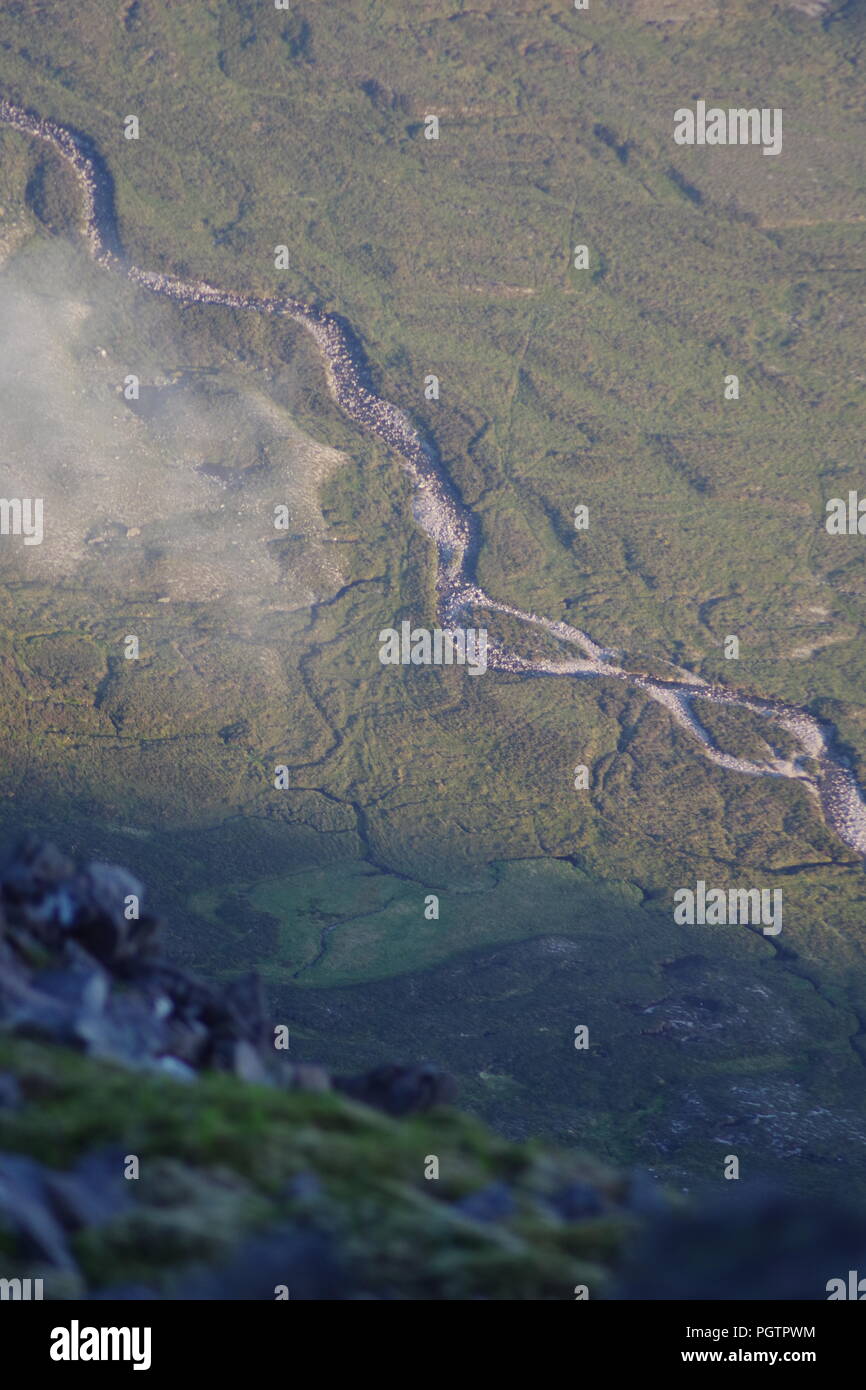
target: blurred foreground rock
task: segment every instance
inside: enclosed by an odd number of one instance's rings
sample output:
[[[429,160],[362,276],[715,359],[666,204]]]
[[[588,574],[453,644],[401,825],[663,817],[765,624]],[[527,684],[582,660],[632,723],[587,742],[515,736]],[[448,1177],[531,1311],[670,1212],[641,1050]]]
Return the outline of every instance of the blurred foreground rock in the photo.
[[[584,1155],[505,1140],[448,1106],[455,1092],[452,1079],[428,1065],[384,1064],[359,1077],[335,1077],[315,1064],[291,1064],[275,1048],[259,981],[253,974],[219,989],[160,959],[158,921],[142,910],[143,888],[126,870],[98,863],[76,866],[51,847],[31,840],[0,875],[0,1299],[21,1297],[27,1281],[40,1280],[46,1299],[300,1299],[325,1300],[826,1299],[827,1282],[866,1268],[865,1214],[731,1182],[713,1198],[686,1200],[665,1191],[645,1169],[621,1174]]]
[[[334,1087],[394,1115],[414,1113],[454,1096],[453,1080],[430,1067],[390,1065],[360,1077],[332,1078],[318,1065],[290,1063],[274,1046],[261,982],[254,972],[220,989],[168,964],[160,958],[160,920],[143,910],[144,888],[126,869],[96,861],[78,867],[51,845],[32,838],[25,840],[0,877],[0,1031],[80,1048],[92,1056],[191,1080],[203,1068],[229,1072],[248,1082],[320,1091]]]

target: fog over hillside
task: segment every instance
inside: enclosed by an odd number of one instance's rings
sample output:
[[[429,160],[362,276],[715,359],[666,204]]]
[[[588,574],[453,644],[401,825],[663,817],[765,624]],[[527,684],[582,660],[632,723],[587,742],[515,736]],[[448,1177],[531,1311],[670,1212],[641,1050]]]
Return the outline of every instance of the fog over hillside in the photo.
[[[107,276],[94,292],[76,293],[77,255],[63,243],[53,243],[44,255],[49,261],[46,283],[68,285],[66,293],[38,293],[11,261],[0,278],[0,413],[3,422],[0,482],[4,498],[43,499],[44,539],[40,545],[9,535],[0,549],[0,568],[7,580],[56,581],[75,578],[75,583],[143,598],[243,607],[251,613],[307,605],[334,592],[342,581],[337,559],[326,538],[317,494],[323,478],[340,460],[340,454],[310,440],[256,382],[219,371],[186,369],[179,351],[160,374],[141,372],[137,399],[126,399],[124,384],[136,368],[137,344],[130,341],[126,361],[99,342],[93,321],[105,322],[118,288]],[[277,505],[288,509],[281,530],[274,526]]]

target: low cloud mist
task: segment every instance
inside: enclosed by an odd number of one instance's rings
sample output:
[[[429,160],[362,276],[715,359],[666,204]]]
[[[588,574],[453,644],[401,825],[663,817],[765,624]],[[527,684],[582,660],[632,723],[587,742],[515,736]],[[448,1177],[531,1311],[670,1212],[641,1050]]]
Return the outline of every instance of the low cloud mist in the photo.
[[[11,261],[0,274],[0,497],[44,499],[44,541],[27,547],[20,536],[0,535],[0,572],[5,582],[68,584],[119,597],[212,604],[249,614],[305,606],[336,591],[341,582],[337,553],[328,542],[317,496],[321,482],[342,456],[306,437],[256,383],[224,371],[186,370],[179,350],[162,375],[141,370],[139,400],[124,399],[123,380],[136,369],[136,344],[131,341],[124,360],[93,338],[94,315],[103,323],[119,287],[109,275],[94,302],[92,287],[76,296],[76,272],[80,263],[71,247],[55,242],[40,250],[41,261],[49,261],[45,284],[70,286],[67,291],[38,293]],[[289,530],[274,529],[274,506],[289,508]]]

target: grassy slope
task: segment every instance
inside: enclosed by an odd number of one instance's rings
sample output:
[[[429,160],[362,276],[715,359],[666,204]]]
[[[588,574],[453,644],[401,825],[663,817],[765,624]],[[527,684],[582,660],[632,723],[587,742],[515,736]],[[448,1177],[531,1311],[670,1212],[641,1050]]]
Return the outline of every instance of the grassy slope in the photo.
[[[284,1093],[213,1076],[190,1085],[137,1076],[61,1050],[4,1040],[0,1057],[21,1079],[25,1106],[0,1117],[0,1147],[33,1156],[50,1168],[66,1168],[94,1150],[115,1153],[118,1142],[139,1159],[140,1177],[129,1185],[130,1207],[108,1222],[77,1233],[72,1246],[81,1275],[32,1263],[17,1266],[0,1223],[5,1277],[44,1277],[47,1298],[74,1298],[91,1289],[137,1284],[166,1288],[190,1266],[213,1269],[229,1261],[246,1237],[290,1224],[297,1236],[311,1226],[329,1241],[350,1293],[389,1298],[573,1298],[575,1282],[587,1283],[591,1297],[605,1296],[618,1252],[639,1223],[633,1214],[613,1205],[626,1196],[628,1180],[594,1161],[503,1141],[466,1116],[448,1110],[399,1123],[333,1094]],[[574,1182],[592,1183],[610,1206],[593,1219],[566,1226],[544,1201]],[[507,1221],[486,1225],[454,1204],[493,1185],[508,1188],[512,1206]],[[439,1159],[438,1181],[424,1179],[431,1154]]]
[[[822,500],[855,485],[863,405],[855,368],[863,314],[854,296],[863,144],[851,108],[862,35],[856,16],[825,31],[777,6],[727,5],[723,17],[658,27],[645,4],[577,15],[566,5],[528,5],[489,17],[443,5],[347,4],[329,11],[299,3],[290,18],[246,4],[170,8],[145,2],[107,26],[101,5],[14,7],[0,18],[0,81],[14,96],[93,133],[115,173],[124,241],[138,262],[249,289],[298,291],[344,312],[364,336],[382,390],[428,422],[485,530],[480,572],[490,592],[576,622],[637,654],[673,658],[724,681],[723,635],[741,635],[736,685],[824,704],[856,753],[862,746],[863,567],[858,541],[822,532]],[[801,1086],[800,1115],[825,1095],[830,1054],[837,1105],[857,1088],[863,877],[797,786],[747,782],[706,765],[660,711],[620,688],[492,678],[473,683],[452,672],[382,672],[374,652],[379,627],[430,611],[430,553],[411,528],[407,492],[392,460],[335,415],[307,346],[287,331],[211,311],[182,313],[117,290],[115,307],[84,329],[85,343],[108,343],[112,384],[132,342],[143,372],[196,364],[260,381],[313,433],[352,457],[325,487],[326,513],[350,589],[253,640],[268,660],[266,681],[215,606],[157,604],[109,575],[53,588],[19,587],[4,602],[5,789],[26,818],[53,797],[66,840],[135,865],[185,927],[176,948],[214,971],[262,962],[289,1007],[294,973],[321,989],[377,977],[395,1021],[383,1022],[344,991],[309,1009],[309,1048],[341,1062],[360,1047],[379,1056],[387,1036],[411,1048],[414,1024],[396,973],[428,967],[449,1001],[420,1032],[429,1050],[451,1050],[449,979],[472,991],[454,953],[555,930],[580,942],[613,1072],[580,1090],[613,1148],[646,1143],[645,1126],[624,1123],[635,1102],[677,1115],[650,1078],[679,1091],[694,1077],[710,1094],[718,1067]],[[645,1040],[630,1011],[661,996],[665,961],[695,951],[694,935],[669,923],[670,891],[695,880],[784,884],[785,939],[801,958],[780,965],[769,945],[709,931],[698,947],[726,974],[727,1048]],[[489,1090],[478,1031],[461,1064],[473,1095],[499,1122],[568,1129],[570,1007],[540,1025],[535,975],[523,991],[520,1036],[535,1040],[509,1061],[512,1090]],[[671,111],[694,94],[785,107],[785,154],[775,161],[752,150],[681,150],[670,140]],[[15,238],[40,156],[23,140],[3,132],[5,233]],[[778,1045],[761,1045],[761,996],[749,1001],[757,957],[775,968],[774,987],[793,1023]],[[131,614],[145,626],[155,659],[134,674],[113,659]],[[75,212],[47,160],[41,213],[62,231]],[[314,966],[321,925],[341,919],[362,873],[369,918],[336,930]],[[39,285],[45,262],[45,225],[15,262]],[[799,1152],[805,1182],[832,1159],[835,1138]],[[278,796],[268,783],[274,761],[290,762],[296,791]],[[496,1030],[507,1017],[514,981],[484,1004]],[[576,761],[594,767],[592,795],[571,790]],[[576,501],[591,505],[591,529],[577,537],[569,520]],[[440,142],[423,141],[419,121],[430,110],[442,117]],[[569,248],[589,244],[593,270],[571,270]],[[725,372],[741,374],[742,400],[721,400]],[[143,139],[123,141],[120,120],[140,113]],[[426,892],[444,896],[438,924],[421,915]],[[242,717],[250,733],[226,745],[217,731]],[[442,401],[424,403],[426,372],[441,376]],[[275,243],[291,246],[292,270],[273,271]],[[676,1160],[698,1171],[716,1159],[691,1150]],[[80,262],[77,282],[96,296],[97,273]],[[335,1030],[326,1008],[349,1011],[348,1028]],[[791,654],[832,637],[810,660]]]

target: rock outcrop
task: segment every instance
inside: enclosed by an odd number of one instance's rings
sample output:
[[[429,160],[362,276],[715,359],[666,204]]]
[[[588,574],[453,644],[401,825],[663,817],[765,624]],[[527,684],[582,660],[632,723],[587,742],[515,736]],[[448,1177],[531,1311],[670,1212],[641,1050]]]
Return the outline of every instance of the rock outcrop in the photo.
[[[202,1069],[229,1072],[245,1081],[321,1092],[333,1087],[396,1116],[416,1112],[454,1096],[453,1082],[429,1065],[380,1067],[368,1076],[332,1078],[318,1065],[292,1063],[276,1048],[260,980],[253,972],[219,988],[169,964],[160,954],[160,921],[144,909],[144,888],[126,869],[97,861],[77,866],[51,845],[32,839],[25,841],[0,876],[0,1031],[67,1045],[96,1057],[190,1081]]]

